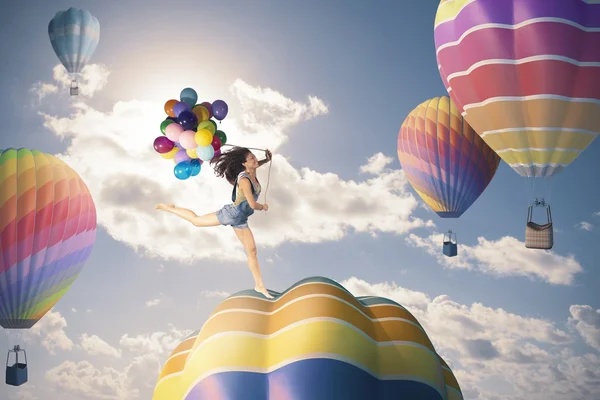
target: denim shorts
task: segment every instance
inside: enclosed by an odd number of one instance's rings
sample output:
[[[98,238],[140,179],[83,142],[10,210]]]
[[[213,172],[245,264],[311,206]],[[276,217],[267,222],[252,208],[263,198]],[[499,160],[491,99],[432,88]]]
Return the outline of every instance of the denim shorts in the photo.
[[[250,207],[246,201],[245,201],[238,205],[237,207],[232,204],[228,204],[216,212],[217,218],[222,225],[229,225],[235,228],[239,229],[248,228],[248,217],[254,213],[254,210]]]

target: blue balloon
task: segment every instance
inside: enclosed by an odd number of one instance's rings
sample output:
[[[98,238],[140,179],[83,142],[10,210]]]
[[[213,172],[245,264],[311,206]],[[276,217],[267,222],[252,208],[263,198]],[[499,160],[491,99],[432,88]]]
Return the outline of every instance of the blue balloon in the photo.
[[[180,96],[180,100],[185,103],[189,105],[187,106],[193,107],[196,103],[198,99],[198,97],[197,92],[193,89],[188,87],[182,90]]]
[[[196,176],[200,173],[201,169],[201,165],[200,161],[196,159],[191,159],[193,160],[189,161],[191,165],[191,176]]]
[[[70,74],[80,73],[83,68],[90,60],[98,45],[100,33],[100,26],[98,21],[89,11],[72,8],[65,11],[59,11],[49,23],[48,28],[48,34],[54,51],[62,64]]]
[[[180,113],[177,119],[179,124],[186,130],[191,130],[195,129],[198,125],[198,119],[197,117],[193,112],[189,111],[184,111]]]
[[[192,167],[190,161],[183,161],[175,165],[174,170],[175,177],[181,180],[185,180],[189,178],[191,175],[192,171]]]
[[[183,101],[180,101],[173,107],[173,111],[177,118],[180,114],[185,111],[191,111],[190,106],[184,102]]]
[[[224,119],[226,116],[228,112],[228,106],[225,101],[221,100],[215,100],[212,104],[212,113],[215,118],[220,121]]]
[[[209,146],[198,146],[196,150],[196,153],[199,159],[206,162],[206,161],[210,161],[214,156],[214,149],[212,145],[207,145]]]

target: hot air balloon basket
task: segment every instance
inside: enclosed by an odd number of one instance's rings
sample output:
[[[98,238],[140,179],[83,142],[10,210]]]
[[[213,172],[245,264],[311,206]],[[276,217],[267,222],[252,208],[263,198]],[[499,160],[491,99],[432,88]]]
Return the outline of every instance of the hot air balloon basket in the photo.
[[[22,385],[28,381],[28,372],[27,359],[25,350],[21,349],[16,345],[15,348],[9,351],[7,357],[6,370],[5,381],[7,385],[18,386]],[[15,363],[9,366],[10,353],[15,352]],[[25,357],[25,363],[19,363],[19,354],[21,351]]]
[[[70,95],[73,96],[78,96],[79,92],[79,89],[76,81],[74,79],[71,83],[70,90]]]
[[[532,221],[533,206],[530,206],[528,212],[528,219],[526,227],[525,242],[525,247],[532,249],[543,249],[548,250],[553,247],[553,226],[550,208],[549,204],[545,206],[547,213],[548,222],[541,225]]]
[[[444,235],[443,248],[443,254],[448,257],[452,257],[457,256],[457,241],[456,234],[453,234],[451,230],[448,233]],[[454,235],[454,241],[451,240]]]

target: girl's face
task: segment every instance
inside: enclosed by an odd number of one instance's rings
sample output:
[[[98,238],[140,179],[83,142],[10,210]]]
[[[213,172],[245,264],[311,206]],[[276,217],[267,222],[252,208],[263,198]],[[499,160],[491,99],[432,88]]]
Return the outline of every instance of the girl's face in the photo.
[[[251,152],[249,152],[246,158],[246,162],[244,163],[243,164],[245,168],[250,169],[255,169],[259,166],[258,161],[255,155]]]

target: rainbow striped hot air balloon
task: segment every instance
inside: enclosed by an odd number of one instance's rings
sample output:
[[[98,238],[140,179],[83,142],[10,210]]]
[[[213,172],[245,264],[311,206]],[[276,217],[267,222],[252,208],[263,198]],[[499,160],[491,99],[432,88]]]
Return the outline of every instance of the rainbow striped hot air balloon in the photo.
[[[47,313],[64,294],[75,280],[91,252],[96,233],[96,210],[88,188],[76,172],[59,159],[36,150],[20,149],[0,150],[0,326],[6,329],[29,329]]]
[[[456,106],[449,98],[444,96],[425,101],[415,108],[405,119],[398,135],[398,157],[407,178],[420,197],[442,218],[458,218],[472,205],[483,192],[494,176],[500,161],[498,155],[488,146],[484,142],[464,120]]]
[[[435,43],[440,74],[448,92],[468,122],[493,150],[520,175],[528,177],[550,177],[568,166],[596,137],[600,129],[600,0],[440,0],[435,21]]]
[[[153,400],[209,400],[232,399],[277,400],[287,399],[300,400],[363,399],[378,400],[391,399],[458,400],[463,398],[458,384],[452,372],[437,353],[421,325],[404,307],[388,299],[368,296],[356,298],[338,283],[326,278],[315,277],[299,281],[283,293],[274,293],[276,299],[268,300],[253,291],[244,291],[233,295],[221,303],[208,319],[201,330],[188,337],[176,348],[164,366],[155,388]]]

